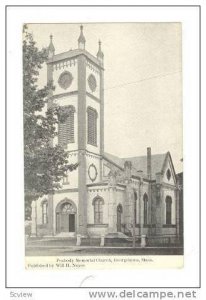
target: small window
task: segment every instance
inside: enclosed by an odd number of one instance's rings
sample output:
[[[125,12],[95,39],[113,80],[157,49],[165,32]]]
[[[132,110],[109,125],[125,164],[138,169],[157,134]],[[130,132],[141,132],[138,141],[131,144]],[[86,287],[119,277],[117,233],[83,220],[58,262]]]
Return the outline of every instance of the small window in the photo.
[[[134,216],[135,224],[137,224],[137,193],[135,190],[134,195]]]
[[[46,201],[45,200],[42,204],[42,224],[47,224],[48,222],[48,202]]]
[[[146,193],[145,193],[143,197],[144,207],[144,225],[147,225],[148,221],[148,217],[147,219],[148,213],[148,197]]]
[[[63,184],[66,184],[64,185],[69,184],[69,177],[68,170],[65,175],[67,175],[63,177]]]
[[[96,110],[90,107],[88,107],[87,112],[87,140],[88,144],[95,146],[97,146],[97,114]]]
[[[168,181],[170,180],[171,176],[171,171],[168,169],[166,173],[166,174]]]
[[[166,225],[171,225],[172,223],[172,198],[169,196],[167,196],[165,202],[166,200]]]
[[[103,224],[103,203],[104,205],[103,199],[99,198],[95,199],[93,203],[94,207],[94,224]]]

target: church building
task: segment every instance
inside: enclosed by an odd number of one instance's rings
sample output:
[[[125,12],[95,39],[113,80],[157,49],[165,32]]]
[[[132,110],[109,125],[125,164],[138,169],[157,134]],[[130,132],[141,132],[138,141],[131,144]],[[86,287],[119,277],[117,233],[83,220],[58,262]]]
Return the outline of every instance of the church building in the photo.
[[[42,236],[73,237],[79,235],[83,237],[118,236],[146,235],[148,237],[168,236],[178,238],[179,234],[179,194],[175,171],[170,152],[152,155],[150,148],[145,149],[145,156],[120,158],[104,151],[104,129],[107,125],[104,121],[104,55],[99,41],[97,56],[93,55],[86,50],[86,40],[81,26],[77,49],[56,54],[51,35],[48,49],[49,57],[47,64],[47,81],[52,80],[55,87],[50,96],[49,105],[58,104],[61,108],[61,113],[67,116],[58,122],[58,134],[53,141],[54,145],[58,143],[69,152],[69,163],[78,163],[77,169],[69,173],[62,181],[62,188],[51,195],[46,195],[32,203],[32,235]]]

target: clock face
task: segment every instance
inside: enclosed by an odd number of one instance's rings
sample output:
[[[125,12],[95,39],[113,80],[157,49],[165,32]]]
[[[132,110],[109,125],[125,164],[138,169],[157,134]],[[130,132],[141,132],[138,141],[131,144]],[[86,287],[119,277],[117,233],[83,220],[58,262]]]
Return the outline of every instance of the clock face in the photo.
[[[96,89],[97,85],[97,84],[95,76],[92,74],[90,74],[88,78],[88,83],[89,87],[93,93]]]
[[[66,71],[62,73],[61,74],[59,77],[58,82],[61,88],[65,89],[69,88],[72,82],[73,78],[71,73],[67,71]]]
[[[91,181],[94,182],[96,180],[98,172],[97,174],[97,170],[94,164],[91,164],[88,169],[88,174]]]

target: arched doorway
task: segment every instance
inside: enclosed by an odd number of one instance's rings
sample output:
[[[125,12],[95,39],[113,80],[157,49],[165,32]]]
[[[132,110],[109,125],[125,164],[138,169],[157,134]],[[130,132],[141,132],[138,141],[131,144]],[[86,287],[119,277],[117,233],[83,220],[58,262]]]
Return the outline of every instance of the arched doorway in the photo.
[[[71,233],[76,231],[76,207],[74,203],[70,200],[65,199],[58,204],[56,210],[56,231],[57,233],[66,232]]]
[[[122,206],[120,203],[117,207],[117,232],[121,232],[121,228],[122,214],[123,211]]]

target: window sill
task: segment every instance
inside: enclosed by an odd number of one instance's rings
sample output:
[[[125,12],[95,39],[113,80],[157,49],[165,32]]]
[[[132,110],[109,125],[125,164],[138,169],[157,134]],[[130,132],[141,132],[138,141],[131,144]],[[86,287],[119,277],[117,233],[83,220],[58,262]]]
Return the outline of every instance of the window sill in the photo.
[[[143,228],[155,228],[156,226],[156,224],[143,224]]]
[[[87,224],[87,227],[90,228],[104,228],[108,227],[108,224]]]
[[[163,226],[161,227],[166,228],[176,228],[176,225],[174,224],[163,224]]]
[[[87,142],[87,144],[95,147],[99,147],[97,146],[99,145],[91,143]]]

